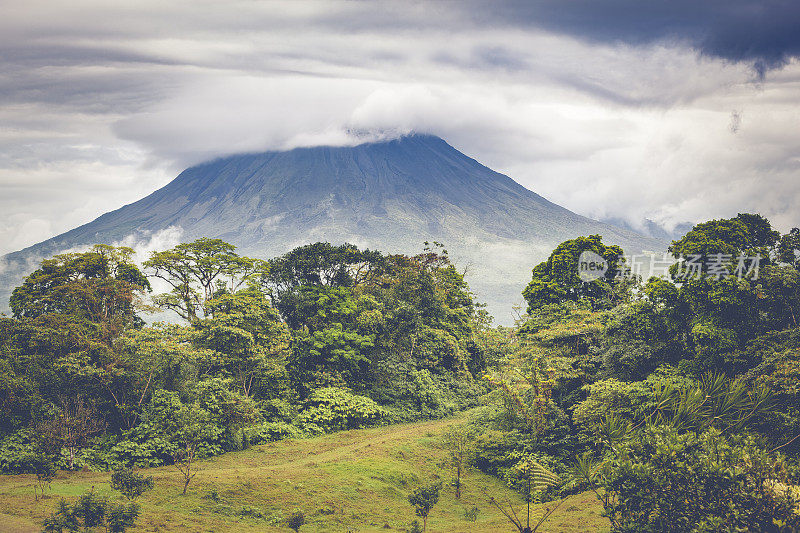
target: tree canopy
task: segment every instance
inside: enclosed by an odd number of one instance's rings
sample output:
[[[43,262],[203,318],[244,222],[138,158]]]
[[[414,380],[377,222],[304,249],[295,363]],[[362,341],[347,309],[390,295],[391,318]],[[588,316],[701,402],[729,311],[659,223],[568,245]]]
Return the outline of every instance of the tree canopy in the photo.
[[[533,268],[531,280],[524,290],[523,295],[528,303],[528,313],[547,304],[558,304],[567,301],[586,300],[598,305],[601,299],[610,297],[612,293],[612,285],[622,266],[621,261],[624,252],[619,246],[603,244],[601,235],[590,235],[569,240],[559,244],[546,261],[541,263]],[[607,265],[607,270],[597,279],[586,282],[579,277],[579,260],[582,252],[592,252],[603,259]]]

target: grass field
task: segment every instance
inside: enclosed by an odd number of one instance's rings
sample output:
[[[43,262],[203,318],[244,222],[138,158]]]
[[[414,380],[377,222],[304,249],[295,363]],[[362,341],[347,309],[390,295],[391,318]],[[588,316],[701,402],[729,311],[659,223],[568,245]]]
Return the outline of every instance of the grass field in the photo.
[[[441,476],[445,484],[439,503],[434,507],[428,521],[428,532],[511,532],[515,530],[500,512],[489,504],[487,495],[514,502],[518,514],[524,511],[523,500],[496,479],[474,471],[467,474],[461,501],[455,500],[452,488],[447,484],[451,474],[440,467],[445,452],[437,446],[439,434],[454,420],[438,420],[371,429],[348,431],[310,439],[289,440],[259,446],[199,462],[200,470],[185,496],[181,495],[182,484],[179,472],[173,467],[154,468],[145,472],[155,478],[155,489],[141,497],[142,513],[135,531],[227,532],[289,532],[282,520],[298,508],[306,514],[306,524],[300,528],[300,532],[356,532],[406,530],[415,517],[406,497],[416,485]],[[0,531],[12,533],[40,531],[42,520],[55,509],[60,498],[74,499],[90,488],[102,494],[114,494],[109,485],[110,474],[94,472],[61,472],[38,503],[33,498],[33,475],[0,476]],[[600,508],[593,495],[588,493],[570,497],[538,531],[570,533],[608,531],[608,522],[600,516]],[[464,511],[474,505],[480,509],[476,523],[464,519]]]

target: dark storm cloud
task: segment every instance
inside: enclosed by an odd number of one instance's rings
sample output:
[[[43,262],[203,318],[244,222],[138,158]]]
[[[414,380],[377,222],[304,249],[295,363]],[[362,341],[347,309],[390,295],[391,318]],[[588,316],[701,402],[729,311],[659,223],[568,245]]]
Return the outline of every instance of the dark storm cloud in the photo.
[[[750,62],[761,76],[767,70],[782,66],[791,58],[800,55],[800,2],[792,0],[754,2],[738,0],[677,0],[673,1],[615,0],[536,0],[532,1],[508,0],[499,2],[474,2],[463,12],[470,13],[474,22],[517,26],[525,25],[574,36],[585,41],[608,43],[622,42],[633,45],[649,44],[660,41],[676,41],[688,43],[703,54],[728,60]]]

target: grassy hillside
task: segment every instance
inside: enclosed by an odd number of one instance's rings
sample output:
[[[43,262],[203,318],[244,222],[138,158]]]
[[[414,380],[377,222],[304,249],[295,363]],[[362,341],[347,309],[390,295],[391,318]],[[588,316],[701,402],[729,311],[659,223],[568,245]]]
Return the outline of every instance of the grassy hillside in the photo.
[[[297,508],[305,512],[307,524],[301,527],[300,532],[327,531],[338,532],[405,530],[415,517],[406,497],[417,483],[429,481],[439,475],[449,482],[449,473],[440,467],[445,452],[437,446],[439,436],[452,419],[343,432],[311,439],[289,440],[260,446],[204,461],[186,496],[182,496],[180,474],[174,467],[155,468],[146,472],[155,478],[156,488],[139,499],[144,510],[135,531],[236,532],[287,532],[282,520]],[[73,499],[92,487],[99,493],[110,494],[109,474],[90,472],[61,472],[40,502],[33,500],[33,475],[0,476],[0,531],[38,532],[42,519],[54,510],[60,497]],[[518,513],[523,509],[523,500],[497,480],[474,471],[468,474],[461,501],[456,501],[451,488],[446,486],[428,521],[429,532],[512,532],[512,527],[498,510],[489,505],[486,494],[516,503]],[[570,498],[540,530],[547,532],[584,532],[607,531],[607,524],[593,495],[581,494]],[[474,505],[481,509],[476,523],[464,519],[464,510]]]

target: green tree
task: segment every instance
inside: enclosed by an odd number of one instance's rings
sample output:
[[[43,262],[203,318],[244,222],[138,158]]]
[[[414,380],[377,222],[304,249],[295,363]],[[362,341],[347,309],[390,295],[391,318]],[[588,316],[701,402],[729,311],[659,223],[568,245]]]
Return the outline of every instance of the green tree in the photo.
[[[423,531],[427,531],[427,520],[430,512],[435,505],[439,500],[439,495],[441,488],[441,483],[438,482],[416,488],[408,498],[409,502],[415,509],[416,515],[423,519]]]
[[[140,297],[150,288],[147,280],[131,262],[132,249],[96,245],[90,252],[59,255],[45,261],[15,289],[11,304],[16,319],[2,319],[0,330],[0,359],[4,368],[6,390],[20,392],[24,387],[28,413],[23,413],[19,395],[9,406],[19,421],[46,418],[49,407],[60,404],[59,397],[86,398],[96,405],[101,418],[116,422],[110,414],[120,402],[115,397],[128,386],[120,380],[119,368],[113,346],[119,337],[142,326],[142,322],[136,313],[141,304]]]
[[[208,301],[206,305],[206,314],[209,318],[196,322],[197,333],[196,340],[199,345],[220,354],[212,371],[224,370],[234,377],[244,395],[250,396],[255,385],[278,366],[284,365],[289,351],[290,333],[276,311],[261,292],[253,288],[232,293],[224,293]]]
[[[768,327],[775,330],[781,330],[790,327],[798,328],[798,316],[800,316],[800,272],[795,267],[777,265],[764,268],[759,278],[755,288],[760,310],[764,311],[767,319],[771,322]]]
[[[610,299],[614,295],[613,286],[614,278],[623,266],[619,261],[624,251],[618,246],[605,246],[600,235],[591,235],[566,241],[558,245],[547,260],[533,268],[531,280],[524,290],[523,295],[527,302],[529,313],[545,305],[585,299],[598,306],[603,299]],[[579,277],[579,260],[581,253],[588,251],[595,253],[606,261],[607,269],[603,276],[587,283]]]
[[[133,319],[135,297],[150,288],[149,282],[131,261],[132,249],[97,245],[90,252],[64,254],[42,261],[40,268],[25,278],[22,285],[14,289],[9,303],[14,317],[21,318],[32,318],[51,313],[62,313],[76,315],[93,322],[111,324],[122,320],[123,324]]]
[[[770,255],[779,239],[780,235],[778,231],[773,230],[768,220],[758,214],[740,214],[733,218],[708,221],[696,225],[685,235],[680,239],[673,242],[668,250],[677,258],[697,255],[702,263],[707,264],[711,258],[720,254],[733,266],[739,255],[752,256],[759,256],[766,265],[770,261]]]
[[[455,469],[455,495],[456,499],[461,499],[462,481],[462,476],[472,463],[476,454],[475,441],[475,433],[469,426],[463,425],[455,425],[449,427],[443,438],[442,443],[448,455],[447,462],[451,467]]]
[[[795,482],[782,456],[765,451],[754,438],[745,436],[725,436],[713,429],[698,433],[682,433],[672,427],[647,427],[634,438],[619,444],[608,461],[598,464],[584,459],[577,469],[580,476],[592,486],[600,486],[599,495],[614,532],[687,531],[700,532],[733,531],[795,531],[800,525],[800,516],[795,510],[797,502],[790,485]]]
[[[336,246],[326,242],[318,242],[298,247],[282,256],[269,261],[269,273],[261,277],[262,284],[275,296],[279,310],[284,314],[291,311],[292,300],[289,296],[298,288],[303,286],[340,287],[350,287],[369,282],[382,269],[383,257],[379,252],[367,250],[362,251],[352,244]]]
[[[177,427],[173,436],[177,445],[176,451],[173,457],[175,466],[180,472],[184,481],[182,495],[186,494],[188,486],[197,473],[198,469],[196,462],[199,448],[205,440],[215,437],[217,433],[216,429],[211,423],[211,417],[210,413],[196,404],[182,405],[176,416]]]
[[[34,487],[34,495],[37,502],[39,497],[43,497],[45,487],[49,487],[57,472],[54,462],[54,455],[39,451],[34,453],[26,460],[32,468],[36,477],[36,483]],[[38,488],[38,497],[37,494],[37,486]]]
[[[211,371],[208,361],[217,361],[214,353],[195,344],[195,333],[193,329],[174,324],[157,324],[138,330],[131,330],[116,340],[114,346],[118,368],[117,376],[119,385],[112,392],[116,409],[120,414],[122,429],[132,429],[139,420],[142,410],[149,402],[154,392],[162,389],[187,394],[189,387],[196,382],[199,373]]]
[[[793,267],[779,264],[784,259],[790,260],[789,253],[792,246],[790,235],[781,246],[778,232],[772,229],[768,220],[758,215],[740,214],[732,219],[714,220],[698,224],[682,238],[673,242],[669,249],[678,262],[671,267],[671,275],[678,286],[671,286],[667,281],[650,282],[644,291],[654,303],[665,311],[665,315],[675,328],[676,340],[684,345],[686,352],[696,354],[698,367],[707,370],[721,367],[729,356],[748,342],[772,329],[780,329],[794,325],[793,314],[796,310],[797,282]]]
[[[222,431],[223,447],[227,450],[241,450],[244,443],[238,441],[244,428],[251,426],[260,419],[259,409],[253,398],[231,390],[228,385],[228,381],[220,377],[202,379],[193,390],[193,394],[196,398],[195,404],[208,413],[210,423]]]
[[[603,366],[608,375],[626,380],[644,379],[648,374],[663,364],[676,364],[687,355],[685,345],[681,340],[682,325],[674,319],[671,313],[660,308],[653,300],[647,299],[620,306],[609,312],[604,338],[605,344],[603,356]],[[655,283],[668,282],[654,279]]]
[[[240,256],[234,251],[236,247],[219,239],[201,238],[189,243],[182,243],[169,250],[152,253],[150,258],[142,264],[151,275],[168,283],[173,288],[170,292],[157,295],[152,299],[159,307],[174,311],[185,320],[194,323],[204,308],[204,304],[218,291],[234,292],[254,279],[256,275],[263,275],[267,268],[264,262]]]
[[[777,253],[778,261],[788,265],[800,271],[800,228],[792,228],[789,233],[782,236],[779,241]]]
[[[379,341],[379,350],[386,354],[393,354],[402,360],[410,360],[417,367],[456,371],[476,372],[485,368],[483,353],[475,338],[478,317],[472,295],[462,273],[458,272],[445,251],[438,242],[432,248],[426,244],[426,248],[422,253],[412,257],[397,255],[387,257],[386,270],[379,279],[379,288],[375,289],[376,298],[383,304],[384,332]]]

